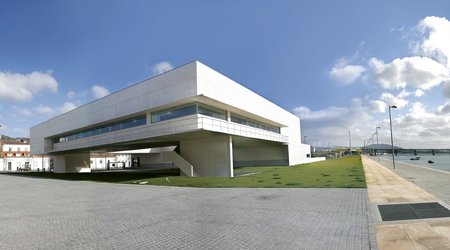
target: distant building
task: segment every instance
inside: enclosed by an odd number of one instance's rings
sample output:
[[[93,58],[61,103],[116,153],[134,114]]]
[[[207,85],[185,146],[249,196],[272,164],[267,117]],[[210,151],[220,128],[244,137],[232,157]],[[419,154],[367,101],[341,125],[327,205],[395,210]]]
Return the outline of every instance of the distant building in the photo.
[[[37,125],[30,129],[32,152],[36,154],[49,154],[53,160],[55,172],[88,172],[106,163],[100,158],[90,163],[92,153],[127,151],[149,148],[147,153],[131,153],[131,163],[133,167],[148,166],[155,164],[172,164],[179,168],[184,176],[234,176],[234,167],[242,166],[275,165],[292,165],[316,161],[310,158],[310,146],[301,143],[300,121],[298,117],[203,64],[195,61],[132,86],[82,106]]]
[[[49,170],[49,157],[44,155],[31,155],[29,139],[25,138],[12,139],[11,137],[3,136],[1,137],[4,139],[0,139],[0,171],[42,171]]]

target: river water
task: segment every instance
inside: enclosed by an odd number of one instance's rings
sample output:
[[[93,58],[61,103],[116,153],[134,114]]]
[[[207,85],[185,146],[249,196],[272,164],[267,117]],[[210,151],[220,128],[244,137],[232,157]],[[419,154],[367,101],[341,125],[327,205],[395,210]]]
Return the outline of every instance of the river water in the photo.
[[[395,160],[398,161],[410,164],[422,166],[448,171],[450,172],[450,154],[448,153],[440,153],[435,155],[429,154],[419,154],[415,156],[416,155],[408,154],[400,154],[396,156],[395,155]],[[380,159],[392,160],[392,155],[390,154],[385,154],[387,155],[382,155],[381,154]],[[420,157],[420,160],[409,160],[412,158],[417,156]],[[434,162],[433,164],[428,163],[428,159]]]

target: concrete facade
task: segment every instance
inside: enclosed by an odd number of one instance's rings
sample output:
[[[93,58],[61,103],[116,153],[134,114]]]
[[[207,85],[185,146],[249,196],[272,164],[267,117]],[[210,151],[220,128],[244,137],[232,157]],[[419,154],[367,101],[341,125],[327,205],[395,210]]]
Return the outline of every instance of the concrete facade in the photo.
[[[176,147],[175,153],[160,152],[155,156],[140,156],[138,162],[146,165],[145,159],[161,159],[165,157],[182,170],[185,175],[233,176],[233,165],[274,165],[292,165],[314,161],[306,156],[310,154],[309,145],[301,144],[300,123],[299,118],[223,75],[200,63],[195,61],[132,86],[63,114],[31,128],[31,149],[33,154],[48,154],[58,161],[59,166],[55,163],[55,172],[78,172],[90,166],[85,164],[86,159],[82,155],[88,152],[103,152],[172,146]]]

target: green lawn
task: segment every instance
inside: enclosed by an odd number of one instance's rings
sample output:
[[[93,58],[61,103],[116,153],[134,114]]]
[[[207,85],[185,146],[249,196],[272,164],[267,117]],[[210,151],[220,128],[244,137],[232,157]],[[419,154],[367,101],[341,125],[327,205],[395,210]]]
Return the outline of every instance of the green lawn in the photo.
[[[201,187],[278,187],[317,188],[339,187],[340,188],[365,188],[366,186],[362,164],[359,156],[336,159],[320,162],[300,165],[289,167],[284,166],[274,167],[248,167],[235,169],[235,174],[250,172],[254,174],[232,178],[204,177],[199,177],[193,178],[176,176],[165,178],[159,178],[145,179],[149,184],[154,185],[186,186]]]
[[[272,167],[247,167],[235,169],[235,174],[246,173],[251,173],[248,175],[231,178],[217,177],[186,177],[178,176],[180,171],[176,169],[141,173],[120,172],[98,173],[70,174],[36,173],[22,173],[19,175],[48,178],[54,178],[70,180],[80,180],[110,182],[121,183],[135,183],[139,181],[145,181],[149,185],[181,186],[200,187],[274,187],[317,188],[365,188],[366,186],[363,168],[360,156],[353,156],[319,162],[288,167],[284,166]]]

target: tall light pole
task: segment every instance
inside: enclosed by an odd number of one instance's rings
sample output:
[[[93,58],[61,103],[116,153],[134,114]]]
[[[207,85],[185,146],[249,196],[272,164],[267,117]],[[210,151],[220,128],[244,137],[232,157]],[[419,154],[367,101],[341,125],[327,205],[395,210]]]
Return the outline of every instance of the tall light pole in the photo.
[[[391,113],[391,109],[396,108],[398,107],[394,105],[389,105],[389,111],[390,127],[391,140],[392,154],[393,168],[395,171],[395,163],[394,148],[393,139],[392,124]]]
[[[366,141],[364,140],[363,154],[365,154],[366,145]]]
[[[378,135],[378,128],[381,128],[378,126],[376,126],[376,132],[377,146],[377,151],[376,151],[378,162],[380,161],[379,158],[379,150]]]
[[[349,137],[349,150],[350,156],[352,156],[352,152],[351,141],[351,133],[352,132],[348,131]]]
[[[373,137],[375,134],[372,134],[371,137],[372,145],[371,143],[372,151],[372,156],[375,156],[374,142]]]

